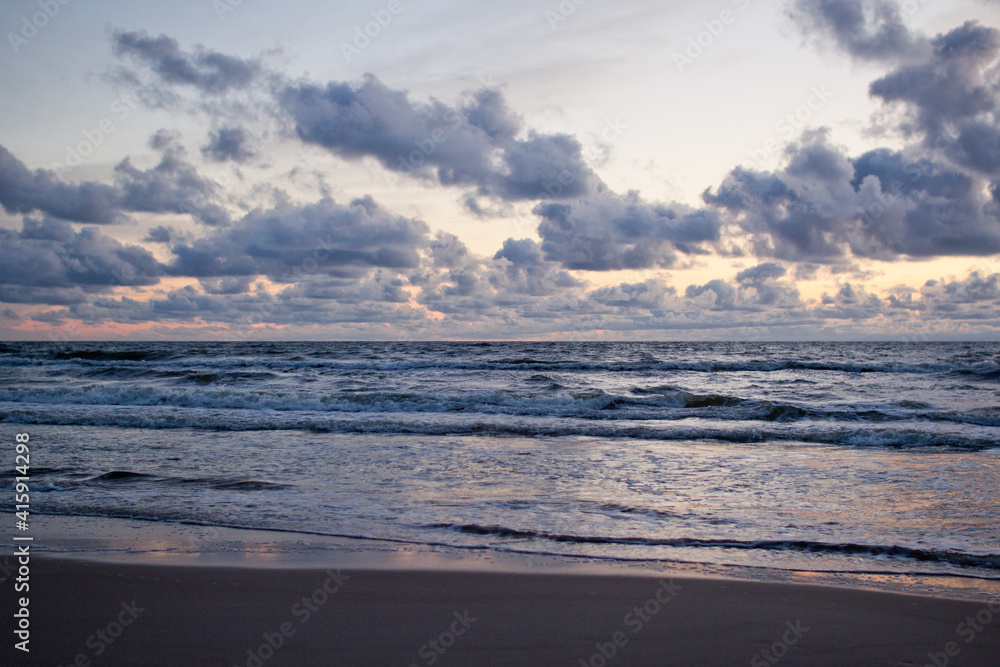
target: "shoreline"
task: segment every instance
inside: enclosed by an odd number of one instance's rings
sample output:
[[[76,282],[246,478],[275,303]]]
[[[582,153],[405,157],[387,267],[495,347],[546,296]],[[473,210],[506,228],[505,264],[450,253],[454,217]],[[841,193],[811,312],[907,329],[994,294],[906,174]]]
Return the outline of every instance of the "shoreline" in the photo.
[[[860,569],[856,570],[783,568],[775,564],[717,564],[679,560],[635,560],[560,554],[505,548],[471,547],[272,530],[122,518],[37,514],[32,517],[33,553],[55,558],[108,563],[259,568],[314,569],[332,566],[359,569],[525,572],[584,574],[618,573],[630,576],[655,577],[665,575],[788,584],[808,584],[980,602],[1000,601],[1000,577],[990,578],[974,574],[921,572],[917,563],[913,572]],[[0,546],[0,558],[5,558],[12,548]]]
[[[39,553],[31,558],[31,660],[13,653],[10,638],[0,653],[12,657],[5,664],[90,665],[225,665],[230,666],[364,664],[588,665],[743,664],[935,664],[988,664],[1000,654],[1000,605],[827,586],[695,577],[665,571],[654,576],[618,571],[490,570],[480,566],[467,568],[259,567],[158,562],[134,563],[65,558]],[[9,580],[4,583],[1,635],[11,638],[14,598]]]
[[[727,577],[710,568],[673,563],[626,563],[253,530],[94,517],[34,515],[30,569],[30,655],[15,650],[10,638],[0,652],[3,665],[224,665],[228,667],[270,667],[274,665],[551,665],[679,665],[876,664],[927,665],[988,664],[1000,654],[1000,583],[990,582],[981,599],[956,599],[944,587],[936,595],[884,588],[857,576],[831,580],[816,573],[779,573],[762,568],[731,569]],[[10,556],[4,550],[0,635],[14,638],[16,605]]]

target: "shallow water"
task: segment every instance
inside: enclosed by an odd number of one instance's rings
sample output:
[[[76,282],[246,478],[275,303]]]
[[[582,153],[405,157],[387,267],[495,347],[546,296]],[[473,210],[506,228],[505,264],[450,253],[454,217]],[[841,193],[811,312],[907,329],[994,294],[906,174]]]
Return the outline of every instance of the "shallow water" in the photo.
[[[32,434],[33,511],[136,518],[375,538],[467,548],[791,570],[1000,579],[997,483],[1000,478],[1000,344],[698,344],[198,343],[70,344],[8,343],[0,348],[0,418],[7,431]]]

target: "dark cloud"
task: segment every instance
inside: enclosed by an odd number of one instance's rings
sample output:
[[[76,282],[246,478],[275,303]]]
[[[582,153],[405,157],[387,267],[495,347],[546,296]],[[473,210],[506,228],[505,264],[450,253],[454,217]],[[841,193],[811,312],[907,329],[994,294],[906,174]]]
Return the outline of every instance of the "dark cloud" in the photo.
[[[711,209],[692,210],[680,205],[669,205],[644,201],[635,191],[623,196],[606,191],[597,196],[570,204],[556,203],[541,203],[533,211],[542,219],[538,229],[546,259],[558,262],[568,269],[598,271],[671,267],[677,262],[676,251],[691,253],[703,252],[702,247],[719,239],[721,224],[717,213]]]
[[[256,156],[256,152],[252,144],[254,138],[242,127],[223,127],[211,133],[208,144],[202,148],[202,153],[211,160],[222,162],[226,161],[245,162]]]
[[[824,293],[821,299],[821,304],[816,308],[816,312],[824,318],[860,321],[870,319],[881,315],[890,305],[882,301],[878,296],[871,293],[863,286],[845,282],[836,293],[832,295]]]
[[[735,278],[736,282],[745,285],[755,285],[764,283],[772,279],[780,278],[786,275],[787,271],[783,266],[770,262],[766,262],[744,270],[738,273]]]
[[[221,226],[229,223],[229,215],[224,209],[213,201],[217,190],[216,184],[201,177],[187,160],[185,151],[176,136],[162,130],[153,136],[150,143],[151,147],[162,152],[162,158],[156,166],[148,170],[138,170],[127,157],[115,167],[116,180],[120,191],[120,204],[125,210],[157,213],[169,213],[190,214],[203,223],[210,226]]]
[[[676,289],[661,279],[654,278],[638,283],[623,283],[613,286],[598,288],[590,292],[587,296],[588,301],[601,306],[613,308],[617,313],[648,313],[652,315],[660,315],[669,310],[679,310],[680,304],[676,297]]]
[[[38,211],[61,219],[90,224],[109,224],[122,221],[123,217],[119,207],[119,194],[115,188],[97,183],[68,184],[62,181],[52,172],[42,169],[31,171],[4,147],[0,145],[0,203],[7,212],[15,214],[28,214]]]
[[[530,296],[548,296],[559,292],[581,288],[583,284],[559,266],[545,260],[540,245],[532,239],[509,239],[504,242],[502,249],[493,258],[497,263],[497,272],[503,275],[503,286],[506,290]],[[497,280],[493,282],[497,287],[501,281]]]
[[[979,115],[993,111],[996,106],[996,89],[983,79],[982,70],[986,65],[995,61],[1000,44],[1000,32],[969,21],[961,27],[933,39],[933,53],[921,63],[904,65],[870,84],[870,95],[889,103],[898,102],[906,105],[914,119],[916,130],[922,132],[929,142],[947,136],[947,124],[973,120]]]
[[[945,304],[955,305],[966,304],[1000,305],[1000,274],[984,275],[977,271],[972,271],[967,279],[961,280],[928,280],[920,291],[922,296],[938,305]],[[994,309],[993,316],[1000,317],[1000,313]]]
[[[904,15],[897,3],[889,0],[795,0],[790,15],[809,39],[832,42],[836,47],[856,58],[864,60],[893,60],[916,55],[926,50],[926,40],[910,32],[904,24]]]
[[[144,239],[145,242],[166,244],[190,242],[191,238],[189,233],[178,231],[175,227],[162,225],[151,228]]]
[[[555,263],[545,260],[537,243],[529,239],[508,239],[494,257],[486,258],[475,255],[453,234],[439,233],[430,243],[426,260],[419,270],[408,274],[411,284],[420,289],[416,301],[431,311],[445,314],[456,321],[486,324],[493,319],[510,323],[522,318],[556,320],[578,307],[586,286]]]
[[[156,167],[148,170],[137,169],[127,157],[115,167],[115,186],[89,182],[77,184],[65,183],[52,172],[42,169],[31,171],[5,148],[0,145],[0,203],[8,213],[28,214],[38,212],[68,221],[95,224],[112,224],[128,221],[127,212],[178,213],[191,214],[206,225],[225,225],[229,219],[225,210],[213,201],[217,189],[214,183],[200,177],[195,169],[187,160],[183,149],[174,136],[162,131],[152,137],[151,147],[162,152],[162,159]]]
[[[157,284],[163,273],[163,268],[148,251],[138,246],[126,245],[101,233],[97,228],[88,227],[76,232],[68,222],[50,219],[25,219],[21,232],[0,229],[0,302],[65,304],[85,301],[87,294],[105,292],[116,286],[144,286]]]
[[[213,278],[207,278],[199,281],[201,286],[205,293],[215,295],[224,295],[243,294],[249,292],[251,288],[251,284],[254,279],[254,276],[233,276],[235,277]]]
[[[246,60],[208,50],[199,46],[191,54],[182,51],[177,41],[165,35],[150,37],[146,31],[118,31],[113,34],[112,43],[116,54],[129,56],[147,66],[161,78],[164,83],[191,86],[204,93],[219,94],[248,86],[261,72],[260,64],[253,60]]]
[[[739,272],[732,280],[714,279],[703,285],[689,285],[685,291],[685,297],[696,307],[717,311],[733,311],[764,312],[770,309],[782,311],[792,308],[800,309],[803,305],[793,282],[782,280],[788,271],[778,263],[766,262]]]
[[[753,299],[758,306],[791,306],[799,304],[799,292],[791,282],[779,280],[787,275],[787,268],[772,262],[766,262],[739,272],[733,280],[746,292],[753,292]]]
[[[718,310],[732,310],[736,308],[736,299],[737,293],[736,288],[726,281],[719,279],[714,279],[703,285],[689,285],[685,292],[685,296],[690,299],[694,300],[707,294],[712,295],[712,300],[706,304],[713,309]]]
[[[871,96],[888,104],[900,106],[907,119],[896,129],[919,140],[925,152],[933,154],[937,160],[949,159],[957,165],[991,177],[1000,176],[1000,128],[996,115],[1000,81],[994,74],[1000,53],[1000,31],[973,21],[931,39],[904,28],[900,4],[886,0],[796,0],[792,15],[808,34],[819,34],[831,39],[840,49],[856,58],[893,61],[894,69],[871,83],[869,90]]]
[[[507,201],[577,197],[596,192],[601,182],[582,156],[582,146],[575,137],[564,134],[545,134],[524,128],[522,119],[510,110],[500,90],[479,90],[469,93],[463,103],[452,106],[433,99],[427,102],[411,100],[406,91],[391,89],[370,73],[360,83],[290,81],[274,75],[269,81],[276,97],[269,102],[291,118],[294,131],[303,142],[321,146],[346,159],[375,158],[387,169],[446,185],[471,187],[470,207],[479,207],[474,197],[487,197]],[[156,73],[166,85],[192,86],[209,94],[248,89],[262,73],[261,64],[200,49],[187,53],[167,35],[153,38],[144,33],[118,32],[112,37],[117,55],[130,55]],[[246,133],[227,124],[214,133],[204,151],[209,159],[245,159],[249,154]],[[166,86],[149,103],[160,106],[170,93]],[[198,102],[199,109],[222,114],[221,106]],[[134,72],[123,72],[118,79],[138,80]],[[242,109],[238,104],[229,111]]]
[[[177,258],[169,267],[173,275],[208,278],[264,275],[276,282],[289,283],[299,282],[304,275],[324,275],[343,278],[355,278],[366,273],[371,266],[403,270],[415,268],[420,262],[418,250],[426,245],[428,228],[425,223],[391,214],[381,208],[370,198],[357,199],[344,207],[327,198],[314,203],[299,206],[284,202],[269,210],[255,210],[229,228],[190,243],[176,245],[171,249]]]
[[[518,138],[523,123],[509,109],[500,91],[476,91],[466,104],[453,108],[434,99],[427,103],[411,101],[405,91],[392,90],[370,74],[358,85],[335,81],[323,86],[306,83],[288,84],[279,99],[294,120],[296,132],[302,141],[322,146],[339,156],[351,159],[374,157],[387,169],[434,180],[443,185],[472,186],[476,194],[510,201],[581,196],[595,191],[600,182],[582,157],[580,142],[568,135],[528,132],[526,138]]]
[[[708,204],[728,211],[750,236],[756,256],[822,264],[845,262],[848,255],[887,260],[902,256],[923,257],[957,255],[989,255],[1000,251],[1000,224],[995,203],[981,201],[973,177],[926,158],[908,160],[900,153],[885,149],[869,152],[853,161],[828,142],[823,132],[806,135],[802,144],[788,148],[789,166],[778,172],[760,172],[739,168],[733,170],[716,191],[707,190],[703,197]]]

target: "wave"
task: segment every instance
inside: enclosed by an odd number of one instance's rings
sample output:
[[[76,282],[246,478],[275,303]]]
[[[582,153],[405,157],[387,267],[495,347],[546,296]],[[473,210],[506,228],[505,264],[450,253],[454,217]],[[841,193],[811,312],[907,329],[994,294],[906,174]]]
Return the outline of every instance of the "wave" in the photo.
[[[1000,425],[1000,407],[971,408],[963,412],[934,409],[926,404],[902,401],[897,403],[813,405],[748,398],[733,395],[691,392],[676,386],[633,387],[628,393],[613,393],[600,390],[571,391],[550,381],[549,376],[535,376],[536,389],[519,391],[501,390],[435,391],[367,391],[360,389],[322,392],[291,388],[260,389],[261,376],[247,386],[228,386],[213,375],[196,377],[197,386],[168,386],[144,384],[32,385],[0,388],[0,419],[16,423],[15,414],[24,414],[28,405],[35,416],[49,405],[53,414],[71,412],[76,405],[110,408],[168,406],[180,412],[191,409],[246,411],[273,412],[297,412],[341,414],[378,413],[425,414],[432,413],[524,417],[574,418],[601,421],[665,421],[699,418],[728,421],[861,423],[876,424],[906,421],[939,422],[988,427]]]
[[[935,562],[968,567],[1000,569],[1000,554],[973,554],[955,551],[915,548],[896,545],[871,545],[851,543],[828,543],[804,540],[768,540],[750,541],[715,539],[681,538],[664,539],[632,537],[587,536],[553,533],[542,531],[517,529],[496,525],[439,523],[421,526],[428,529],[447,530],[468,534],[519,539],[538,539],[565,543],[652,546],[660,546],[680,548],[713,548],[751,550],[794,551],[810,553],[856,555],[899,558],[925,562]]]
[[[258,480],[220,477],[198,478],[163,476],[126,470],[115,470],[83,478],[58,477],[58,472],[38,470],[32,471],[36,480],[44,476],[50,487],[37,490],[46,491],[64,491],[81,487],[119,485],[126,484],[173,485],[193,486],[221,490],[250,491],[265,491],[286,489],[291,485]]]
[[[949,373],[975,376],[989,380],[1000,379],[1000,364],[996,360],[973,356],[968,360],[952,359],[914,363],[910,360],[887,361],[882,357],[868,361],[790,358],[738,358],[747,355],[717,354],[705,359],[663,358],[666,354],[660,349],[658,357],[648,353],[639,358],[634,354],[606,355],[612,359],[586,353],[586,346],[569,354],[529,356],[497,354],[493,347],[459,346],[453,349],[446,346],[425,350],[418,345],[389,353],[366,347],[346,348],[302,347],[297,344],[229,347],[214,343],[191,347],[156,344],[141,347],[127,346],[107,348],[55,349],[44,346],[5,346],[9,358],[0,359],[0,365],[35,364],[67,364],[79,366],[128,364],[180,369],[201,367],[218,369],[245,368],[292,371],[306,369],[320,369],[333,372],[454,371],[508,371],[537,373],[622,372],[694,372],[703,373],[808,371],[855,374],[870,373],[936,374]]]
[[[173,356],[162,352],[147,350],[123,350],[109,351],[97,349],[99,350],[77,350],[53,352],[48,358],[55,360],[73,360],[117,362],[122,361],[154,361],[167,359]]]
[[[100,474],[88,479],[87,481],[126,481],[148,479],[152,479],[156,476],[136,472],[115,470],[107,473]]]
[[[98,406],[61,406],[56,410],[44,405],[0,406],[0,423],[100,426],[152,429],[190,428],[203,430],[236,431],[308,430],[318,433],[397,434],[440,436],[553,437],[570,436],[619,439],[675,441],[712,441],[745,444],[768,442],[797,442],[854,447],[915,448],[946,448],[982,450],[1000,447],[995,431],[980,427],[963,426],[962,430],[933,428],[934,424],[911,424],[896,426],[798,422],[735,422],[700,420],[663,421],[559,419],[535,416],[512,417],[499,415],[432,413],[373,413],[364,415],[289,411],[198,409],[178,410],[157,406],[102,407]]]

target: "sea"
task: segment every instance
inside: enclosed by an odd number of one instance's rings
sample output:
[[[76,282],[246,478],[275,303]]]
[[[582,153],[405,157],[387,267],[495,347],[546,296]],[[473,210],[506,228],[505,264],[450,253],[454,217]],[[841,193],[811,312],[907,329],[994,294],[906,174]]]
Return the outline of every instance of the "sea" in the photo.
[[[483,342],[9,342],[0,344],[0,428],[12,451],[0,478],[14,490],[14,433],[30,433],[32,513],[250,529],[300,537],[303,546],[316,536],[371,538],[384,543],[492,553],[508,552],[601,562],[677,564],[708,569],[875,576],[888,581],[939,582],[997,592],[1000,579],[1000,343]]]

